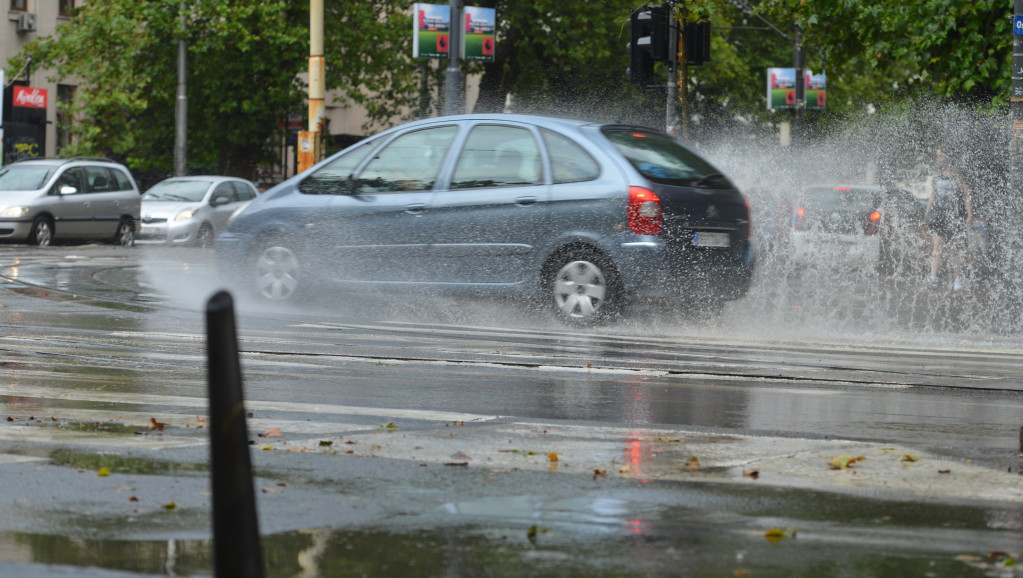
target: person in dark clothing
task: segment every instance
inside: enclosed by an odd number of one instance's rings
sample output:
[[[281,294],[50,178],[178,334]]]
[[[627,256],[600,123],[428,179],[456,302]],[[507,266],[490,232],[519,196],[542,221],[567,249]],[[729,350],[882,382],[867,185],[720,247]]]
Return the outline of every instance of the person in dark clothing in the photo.
[[[928,201],[924,219],[932,235],[933,245],[929,282],[935,284],[941,261],[942,247],[948,245],[950,252],[949,259],[952,263],[955,274],[953,289],[958,291],[964,285],[961,276],[961,254],[965,243],[967,230],[973,219],[973,205],[969,187],[964,180],[959,170],[942,150],[938,148],[936,155],[938,174],[934,181],[931,194]]]

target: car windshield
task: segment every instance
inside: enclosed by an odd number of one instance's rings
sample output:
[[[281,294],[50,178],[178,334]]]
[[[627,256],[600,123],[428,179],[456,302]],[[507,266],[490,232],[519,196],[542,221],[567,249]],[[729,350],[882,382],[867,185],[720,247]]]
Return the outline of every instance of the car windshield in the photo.
[[[202,201],[213,181],[201,180],[188,180],[186,181],[165,181],[152,186],[142,197],[142,201],[198,202]]]
[[[651,181],[664,184],[720,189],[730,189],[734,187],[728,179],[709,163],[674,140],[662,134],[641,129],[610,127],[603,130],[604,134],[643,176]]]
[[[23,166],[11,165],[0,170],[0,191],[29,190],[37,190],[42,188],[48,179],[52,172],[52,167],[30,166]]]
[[[801,202],[801,207],[822,211],[842,211],[865,212],[875,210],[879,204],[879,194],[869,190],[859,190],[847,187],[829,187],[827,188],[814,188],[807,191]]]

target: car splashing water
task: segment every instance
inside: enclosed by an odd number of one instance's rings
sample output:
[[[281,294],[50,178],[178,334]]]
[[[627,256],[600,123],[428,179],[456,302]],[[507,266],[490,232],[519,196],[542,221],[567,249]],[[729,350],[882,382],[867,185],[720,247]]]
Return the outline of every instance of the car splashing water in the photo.
[[[758,249],[757,280],[749,296],[728,306],[717,327],[732,333],[736,327],[753,327],[756,335],[842,336],[875,340],[912,338],[972,341],[1015,339],[1020,333],[1021,271],[1013,249],[1020,243],[1020,202],[1010,183],[1009,120],[1007,115],[989,115],[954,106],[916,103],[893,113],[875,113],[828,134],[807,135],[798,146],[780,147],[776,136],[753,139],[731,135],[697,146],[734,180],[751,203],[755,243]],[[879,185],[882,190],[900,188],[913,195],[908,204],[892,204],[888,194],[880,206],[881,236],[886,244],[900,248],[883,258],[857,259],[854,246],[815,247],[800,261],[793,257],[793,231],[800,191],[814,184],[839,185]],[[931,282],[932,235],[922,218],[937,170],[936,149],[948,151],[970,189],[973,203],[973,222],[960,238],[958,251],[948,245],[942,248],[938,277]],[[953,265],[956,258],[961,259],[958,275]]]

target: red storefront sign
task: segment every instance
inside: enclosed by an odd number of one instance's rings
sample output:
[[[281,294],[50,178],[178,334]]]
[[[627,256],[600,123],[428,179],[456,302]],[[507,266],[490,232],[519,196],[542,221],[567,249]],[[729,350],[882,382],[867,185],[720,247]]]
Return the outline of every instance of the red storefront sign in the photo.
[[[12,106],[45,109],[47,105],[47,89],[19,86],[14,87]]]

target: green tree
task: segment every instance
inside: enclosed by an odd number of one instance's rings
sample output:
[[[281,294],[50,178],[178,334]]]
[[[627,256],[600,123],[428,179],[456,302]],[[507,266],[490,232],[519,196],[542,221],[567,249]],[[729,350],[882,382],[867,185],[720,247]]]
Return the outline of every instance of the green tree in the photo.
[[[301,105],[303,88],[296,75],[306,61],[308,9],[287,0],[190,0],[187,4],[174,0],[111,0],[87,3],[77,9],[73,19],[59,26],[55,35],[31,42],[9,65],[16,70],[27,57],[35,66],[54,70],[56,79],[75,79],[79,87],[72,111],[76,120],[71,128],[75,141],[68,154],[107,155],[127,161],[134,169],[168,171],[172,167],[177,76],[177,42],[183,33],[188,42],[189,158],[192,168],[253,178],[258,164],[272,159],[274,137],[280,133],[279,122]],[[179,26],[179,8],[186,10],[186,30]]]

